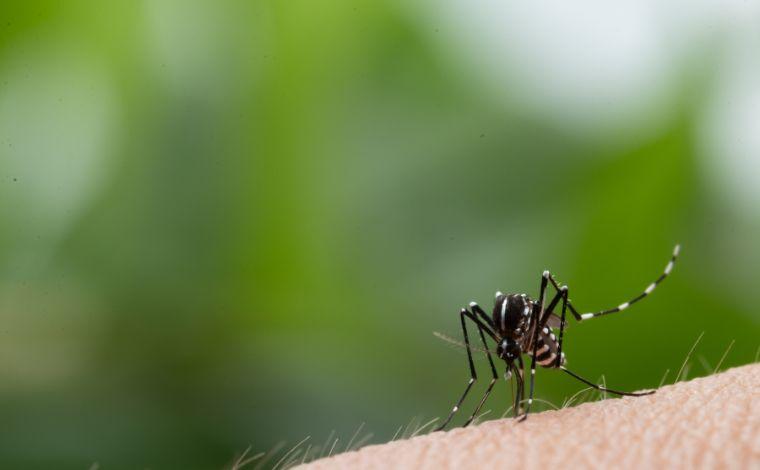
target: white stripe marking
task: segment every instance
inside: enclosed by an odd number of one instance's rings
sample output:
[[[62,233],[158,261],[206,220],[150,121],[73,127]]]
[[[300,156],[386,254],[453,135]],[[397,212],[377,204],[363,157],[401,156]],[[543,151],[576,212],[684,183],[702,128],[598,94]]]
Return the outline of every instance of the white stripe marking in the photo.
[[[681,246],[679,245],[681,244],[677,244],[674,249],[673,254],[674,257],[679,255]]]
[[[547,328],[545,327],[544,326],[543,330],[542,330],[544,334],[548,334],[549,332]]]
[[[657,284],[656,283],[652,283],[646,288],[645,293],[646,294],[648,295],[649,294],[655,289]]]
[[[539,361],[539,364],[542,365],[547,365],[553,363],[556,358],[556,356],[557,355],[553,354],[551,356],[546,359]]]
[[[586,320],[592,318],[593,318],[594,314],[592,313],[586,313],[581,315],[581,320]]]
[[[673,268],[673,261],[671,260],[667,265],[664,272],[665,272],[666,275],[669,275]]]
[[[469,304],[470,307],[473,308],[477,306],[479,304],[475,303],[477,302],[471,301]]]
[[[549,335],[551,339],[551,340],[556,341],[556,337],[553,333],[549,333],[551,334]]]
[[[501,291],[497,291],[495,295],[496,299],[497,298],[502,295],[503,295]]]
[[[535,369],[531,369],[531,375],[535,375]]]
[[[629,307],[629,302],[624,302],[626,303],[621,304],[618,306],[618,310],[622,311]]]
[[[507,299],[505,298],[502,303],[501,314],[501,326],[502,330],[506,330],[505,318],[507,303]]]

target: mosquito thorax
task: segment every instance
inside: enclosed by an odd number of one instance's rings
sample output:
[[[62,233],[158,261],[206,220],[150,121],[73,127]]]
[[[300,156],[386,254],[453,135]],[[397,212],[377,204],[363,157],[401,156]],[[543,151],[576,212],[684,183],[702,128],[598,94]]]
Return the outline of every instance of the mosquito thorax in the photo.
[[[518,339],[522,338],[529,326],[533,302],[526,294],[506,294],[497,293],[492,314],[493,322],[500,335],[505,338]]]

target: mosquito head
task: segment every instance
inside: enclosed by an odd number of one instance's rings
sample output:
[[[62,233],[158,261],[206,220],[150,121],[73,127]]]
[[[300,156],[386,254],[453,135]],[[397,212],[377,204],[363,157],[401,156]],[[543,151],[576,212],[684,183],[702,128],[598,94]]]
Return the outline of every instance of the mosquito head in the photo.
[[[497,346],[496,352],[498,357],[504,360],[510,364],[521,355],[521,350],[519,344],[515,341],[509,338],[503,338],[501,342]]]
[[[515,339],[519,339],[526,331],[529,325],[533,303],[530,298],[523,294],[512,294],[506,295],[498,293],[496,297],[492,315],[493,321],[501,336]]]

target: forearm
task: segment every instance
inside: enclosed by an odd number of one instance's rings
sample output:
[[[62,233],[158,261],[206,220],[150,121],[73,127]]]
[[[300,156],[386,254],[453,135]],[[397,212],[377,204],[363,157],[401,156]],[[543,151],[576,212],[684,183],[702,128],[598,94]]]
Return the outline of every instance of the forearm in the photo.
[[[518,468],[682,468],[760,468],[760,365],[749,365],[712,376],[661,388],[656,394],[644,397],[612,399],[580,405],[576,407],[536,414],[523,423],[508,419],[487,422],[478,426],[433,433],[407,440],[367,447],[361,450],[313,462],[305,468]]]

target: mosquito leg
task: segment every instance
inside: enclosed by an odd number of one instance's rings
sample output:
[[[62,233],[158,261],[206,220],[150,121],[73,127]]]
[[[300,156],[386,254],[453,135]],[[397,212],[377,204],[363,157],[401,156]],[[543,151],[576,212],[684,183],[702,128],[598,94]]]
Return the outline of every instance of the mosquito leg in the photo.
[[[566,321],[566,310],[568,303],[568,290],[567,286],[563,286],[563,292],[562,290],[563,298],[560,325],[558,341],[558,347],[557,356],[555,364],[555,367],[558,368],[563,365],[564,361],[564,355],[562,350],[563,346],[563,335],[565,327]]]
[[[531,359],[530,379],[529,396],[527,405],[523,414],[519,421],[524,421],[529,413],[532,403],[534,394],[535,378],[536,364],[537,346],[537,340],[533,349],[533,355]]]
[[[512,413],[513,417],[519,416],[519,411],[515,411],[520,409],[520,401],[522,400],[523,390],[523,384],[522,379],[517,372],[513,372],[515,375],[514,379],[515,385],[515,394],[513,397],[513,402]]]
[[[445,420],[435,431],[443,430],[447,424],[450,422],[456,412],[458,411],[466,396],[477,379],[477,375],[473,360],[468,334],[466,326],[465,318],[469,316],[466,309],[460,309],[460,317],[467,354],[471,377],[462,395]],[[482,331],[479,324],[478,326],[482,336]]]
[[[473,312],[483,319],[486,323],[488,325],[492,328],[494,328],[494,326],[492,318],[488,316],[476,302],[470,302],[469,306]]]
[[[468,420],[464,423],[463,427],[468,426],[475,418],[490,394],[498,377],[485,337],[482,329],[478,324],[478,331],[488,359],[492,373],[492,379],[483,397],[473,413]]]
[[[645,392],[624,392],[618,391],[604,387],[602,387],[588,380],[583,378],[567,369],[563,366],[560,366],[559,368],[573,377],[591,387],[597,390],[623,396],[642,396],[654,394],[656,392],[653,390]]]
[[[576,320],[581,321],[601,316],[620,312],[626,309],[631,305],[641,300],[650,294],[671,272],[674,266],[680,252],[680,245],[676,245],[673,251],[670,259],[663,272],[655,281],[648,285],[644,291],[637,296],[628,301],[621,304],[616,307],[609,309],[591,313],[579,313],[568,299],[568,307]],[[557,282],[552,278],[549,279],[556,289],[559,289]]]
[[[566,314],[568,307],[577,319],[582,320],[582,316],[577,313],[570,302],[567,286],[559,286],[555,279],[550,275],[549,278],[550,283],[558,290],[558,294],[562,296],[562,310],[560,320],[560,328],[559,332],[557,357],[553,366],[562,370],[578,380],[597,390],[624,396],[641,396],[653,394],[655,391],[642,392],[638,393],[634,392],[622,392],[597,385],[577,375],[563,366],[564,361],[563,348],[563,336],[566,323]],[[547,321],[551,312],[547,311],[545,316]],[[678,247],[676,247],[672,263],[677,253]],[[654,285],[662,280],[662,276]],[[646,293],[640,297],[646,296]]]
[[[513,417],[517,417],[520,415],[521,405],[522,400],[524,395],[524,373],[525,369],[524,364],[521,357],[518,357],[519,364],[519,370],[515,365],[513,368],[517,377],[517,395],[515,398],[513,409]]]
[[[546,325],[554,310],[561,299],[566,298],[567,287],[563,286],[558,288],[556,293],[549,305],[545,310],[538,324],[538,328],[539,330],[543,329]],[[550,280],[552,279],[550,274]]]
[[[499,339],[496,335],[492,330],[489,323],[484,323],[472,313],[465,309],[461,309],[465,312],[463,314],[476,324],[477,326],[493,340],[498,343]]]
[[[649,395],[655,393],[654,391],[642,392],[638,393],[634,392],[624,392],[618,391],[597,385],[577,375],[563,366],[563,335],[566,324],[566,314],[568,306],[572,310],[572,306],[569,300],[568,290],[567,286],[559,286],[550,274],[549,280],[558,291],[558,295],[562,295],[562,310],[560,320],[560,328],[558,340],[558,348],[556,360],[553,366],[562,370],[578,380],[600,391],[604,391],[615,394],[625,396],[640,396]],[[552,312],[548,309],[545,315],[547,321]],[[541,327],[544,327],[542,322]]]
[[[581,314],[577,312],[575,308],[568,298],[566,305],[570,311],[577,321],[582,321],[583,319]],[[561,291],[563,288],[554,278],[551,274],[549,277],[549,281],[557,291]]]
[[[536,361],[539,331],[540,331],[539,321],[543,318],[544,312],[544,304],[547,285],[550,277],[549,271],[545,271],[542,275],[539,295],[538,310],[533,313],[531,322],[533,335],[530,345],[532,352],[530,376],[529,399],[524,413],[520,420],[521,421],[526,419],[533,401],[535,381]]]
[[[512,410],[514,416],[514,404],[517,397],[517,387],[516,389],[517,382],[517,378],[512,379],[512,375],[513,373],[509,365],[505,369],[504,375],[505,381],[510,382],[510,387],[512,402],[513,403]],[[506,411],[504,415],[506,415]]]

